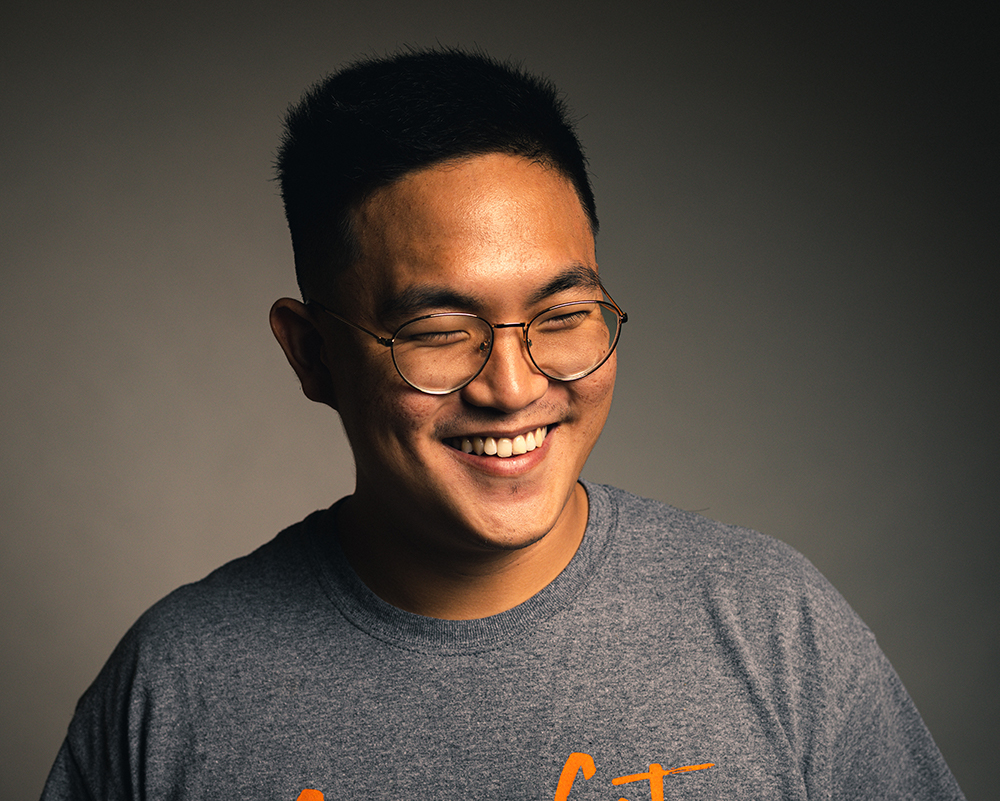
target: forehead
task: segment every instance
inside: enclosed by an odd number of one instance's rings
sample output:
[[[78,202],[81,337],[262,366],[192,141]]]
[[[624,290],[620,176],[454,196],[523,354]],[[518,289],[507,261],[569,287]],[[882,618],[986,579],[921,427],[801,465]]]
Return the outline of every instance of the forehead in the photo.
[[[421,310],[414,307],[476,305],[476,311],[493,311],[537,303],[540,293],[556,293],[581,284],[596,284],[594,241],[587,217],[570,181],[554,169],[519,157],[490,153],[417,171],[378,191],[358,208],[352,221],[360,258],[345,274],[345,288],[372,317]]]

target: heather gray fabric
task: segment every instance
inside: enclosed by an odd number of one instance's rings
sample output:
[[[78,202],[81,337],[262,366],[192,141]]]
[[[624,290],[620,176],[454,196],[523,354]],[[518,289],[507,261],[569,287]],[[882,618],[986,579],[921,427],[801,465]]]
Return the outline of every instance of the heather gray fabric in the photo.
[[[963,797],[912,704],[865,625],[807,561],[782,543],[753,532],[727,526],[607,487],[587,484],[591,515],[582,546],[566,570],[538,595],[507,613],[476,621],[439,621],[402,612],[372,595],[352,571],[336,545],[332,512],[317,512],[253,553],[172,594],[145,613],[123,640],[80,703],[43,795],[43,799],[261,799],[295,801],[304,788],[320,790],[327,799],[591,799],[599,801],[666,799],[950,799]]]

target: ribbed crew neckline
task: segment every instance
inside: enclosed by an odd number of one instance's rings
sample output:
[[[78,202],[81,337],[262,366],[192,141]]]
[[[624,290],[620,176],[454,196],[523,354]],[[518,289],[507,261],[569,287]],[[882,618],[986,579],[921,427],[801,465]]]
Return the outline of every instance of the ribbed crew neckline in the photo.
[[[336,523],[337,504],[307,520],[304,542],[306,553],[328,598],[344,618],[357,628],[382,641],[405,650],[438,653],[465,653],[492,650],[517,637],[570,604],[591,579],[605,561],[617,517],[617,507],[607,487],[582,481],[589,503],[587,526],[582,542],[571,560],[559,575],[535,595],[509,610],[488,617],[470,620],[446,620],[423,616],[402,610],[384,601],[369,589],[350,565],[338,541]]]

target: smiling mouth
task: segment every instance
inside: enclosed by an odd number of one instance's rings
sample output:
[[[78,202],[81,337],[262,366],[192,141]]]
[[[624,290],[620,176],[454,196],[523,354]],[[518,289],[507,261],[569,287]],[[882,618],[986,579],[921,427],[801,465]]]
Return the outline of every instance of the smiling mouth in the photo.
[[[548,432],[548,426],[543,426],[516,436],[512,438],[484,436],[456,437],[445,440],[448,445],[469,454],[475,454],[479,456],[495,456],[501,458],[507,458],[527,453],[541,446]]]

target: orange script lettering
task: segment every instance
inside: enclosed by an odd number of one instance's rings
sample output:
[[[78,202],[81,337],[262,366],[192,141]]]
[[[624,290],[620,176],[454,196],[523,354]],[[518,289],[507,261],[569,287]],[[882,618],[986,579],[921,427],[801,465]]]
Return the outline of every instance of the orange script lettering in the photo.
[[[714,763],[708,763],[664,769],[660,764],[653,763],[649,767],[648,772],[621,776],[612,779],[612,785],[617,786],[640,781],[649,781],[651,801],[664,801],[663,776],[702,770],[714,767]],[[560,775],[555,794],[554,801],[567,801],[578,772],[582,772],[585,781],[591,779],[596,772],[596,764],[590,755],[580,752],[574,752],[567,758]],[[619,799],[619,801],[627,801],[627,799]]]

